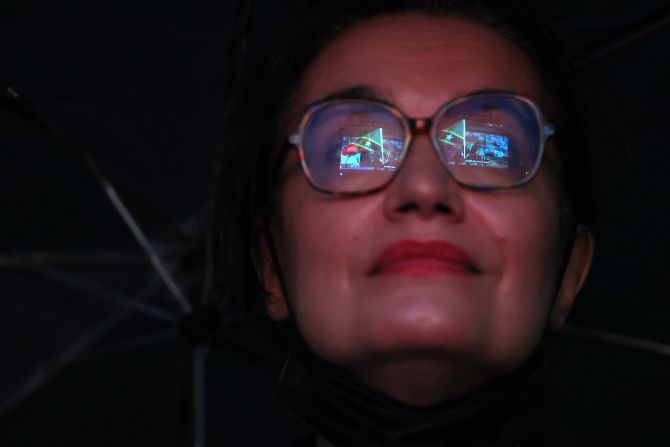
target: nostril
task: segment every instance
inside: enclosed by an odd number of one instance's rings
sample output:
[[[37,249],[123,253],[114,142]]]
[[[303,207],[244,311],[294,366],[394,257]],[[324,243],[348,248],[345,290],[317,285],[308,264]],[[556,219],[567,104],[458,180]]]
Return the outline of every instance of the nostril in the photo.
[[[438,213],[442,213],[447,214],[451,212],[451,210],[449,207],[442,203],[436,203],[434,207],[435,212]]]
[[[413,202],[410,202],[405,204],[398,208],[398,212],[405,213],[413,211],[417,211],[419,208],[418,204],[417,204]]]
[[[419,211],[422,207],[419,203],[413,202],[408,202],[398,208],[398,212],[402,213],[406,213]],[[432,206],[432,211],[437,214],[448,214],[452,212],[450,207],[442,203],[437,203]]]

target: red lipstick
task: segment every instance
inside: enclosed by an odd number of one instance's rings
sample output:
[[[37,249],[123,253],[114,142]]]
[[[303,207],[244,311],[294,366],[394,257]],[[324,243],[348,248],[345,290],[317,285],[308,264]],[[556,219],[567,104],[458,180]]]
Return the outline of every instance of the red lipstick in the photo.
[[[471,256],[462,249],[445,241],[426,241],[404,240],[395,243],[384,249],[376,259],[369,275],[377,275],[396,274],[410,276],[431,276],[446,273],[469,274],[481,273]]]

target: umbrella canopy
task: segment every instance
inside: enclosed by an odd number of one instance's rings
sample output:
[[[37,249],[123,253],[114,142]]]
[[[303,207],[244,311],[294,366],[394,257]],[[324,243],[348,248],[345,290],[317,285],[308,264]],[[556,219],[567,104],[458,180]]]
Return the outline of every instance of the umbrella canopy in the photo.
[[[238,334],[235,342],[205,354],[184,316],[203,304],[201,239],[215,155],[243,36],[247,43],[242,66],[252,65],[266,53],[271,35],[298,2],[116,2],[99,5],[75,0],[59,4],[28,2],[10,4],[0,27],[2,99],[0,122],[2,235],[0,239],[1,334],[0,445],[64,445],[192,445],[194,436],[203,444],[259,445],[298,438],[306,428],[272,400],[272,387],[282,348],[269,344],[264,325]],[[670,435],[662,414],[650,410],[670,398],[668,350],[670,343],[670,291],[664,275],[668,268],[668,194],[661,182],[669,168],[665,150],[670,140],[670,120],[665,106],[670,97],[670,12],[665,0],[533,2],[579,61],[597,127],[598,201],[602,215],[592,276],[577,305],[568,328],[550,339],[549,398],[555,438],[565,445],[656,444]]]

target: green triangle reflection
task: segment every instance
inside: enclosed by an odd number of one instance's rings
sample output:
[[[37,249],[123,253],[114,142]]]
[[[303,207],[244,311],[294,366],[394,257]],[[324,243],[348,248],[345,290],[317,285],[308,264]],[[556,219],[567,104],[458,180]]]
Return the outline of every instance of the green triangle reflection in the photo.
[[[437,140],[443,143],[460,148],[462,148],[462,156],[465,160],[473,146],[473,143],[468,143],[466,140],[466,119],[462,119],[457,121],[452,125],[446,128],[441,130],[439,139]]]
[[[380,150],[383,148],[382,133],[382,128],[376,129],[363,136],[357,138],[350,143],[352,144],[374,154],[376,149],[371,145],[375,145],[379,148],[376,150]]]
[[[466,127],[465,119],[461,119],[449,127],[441,130],[439,141],[450,145],[457,146],[462,146],[464,142],[465,138],[465,125]]]

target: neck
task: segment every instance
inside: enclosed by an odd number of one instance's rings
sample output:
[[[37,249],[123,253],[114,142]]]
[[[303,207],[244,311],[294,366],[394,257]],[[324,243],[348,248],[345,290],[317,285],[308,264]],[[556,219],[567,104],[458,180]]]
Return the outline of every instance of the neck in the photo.
[[[319,434],[318,447],[436,447],[481,447],[494,445],[499,447],[538,446],[541,425],[538,420],[541,407],[539,400],[543,365],[541,352],[537,353],[515,372],[496,378],[473,392],[455,399],[436,403],[427,407],[408,405],[370,387],[354,375],[319,358],[309,351],[298,349],[290,356],[280,378],[278,390],[279,398],[309,424]]]
[[[412,406],[427,406],[458,398],[475,390],[491,380],[495,375],[492,371],[473,364],[468,364],[462,361],[458,361],[441,354],[431,354],[424,356],[413,356],[406,358],[394,358],[389,361],[374,362],[363,367],[351,367],[347,368],[364,381],[369,387],[398,401]]]

